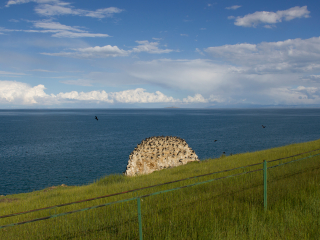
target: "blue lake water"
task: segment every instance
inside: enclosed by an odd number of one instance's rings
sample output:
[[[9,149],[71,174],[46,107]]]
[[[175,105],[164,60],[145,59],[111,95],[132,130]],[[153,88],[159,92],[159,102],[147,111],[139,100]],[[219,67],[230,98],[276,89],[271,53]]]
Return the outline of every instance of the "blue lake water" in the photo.
[[[0,195],[4,195],[32,191],[55,185],[80,185],[90,183],[106,175],[125,171],[129,155],[138,143],[147,137],[156,136],[177,136],[183,138],[196,153],[201,160],[212,157],[218,157],[225,151],[226,155],[238,153],[249,152],[290,144],[320,139],[320,109],[71,109],[58,110],[0,110]],[[95,121],[95,115],[100,119]]]

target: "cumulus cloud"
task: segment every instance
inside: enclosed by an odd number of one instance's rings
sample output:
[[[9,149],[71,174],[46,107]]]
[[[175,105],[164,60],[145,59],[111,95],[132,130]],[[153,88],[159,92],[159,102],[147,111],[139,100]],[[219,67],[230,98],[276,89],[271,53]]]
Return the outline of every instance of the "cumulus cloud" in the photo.
[[[175,102],[179,101],[173,98],[174,97],[169,97],[165,95],[159,91],[152,93],[146,92],[146,90],[141,88],[136,89],[117,92],[106,93],[105,91],[92,91],[87,93],[83,92],[77,93],[79,92],[74,91],[66,93],[60,93],[56,96],[59,98],[72,100],[89,101],[98,101],[110,103],[154,103]]]
[[[288,21],[292,20],[296,18],[308,18],[309,16],[310,11],[307,10],[307,6],[303,6],[303,7],[296,6],[286,10],[274,12],[262,11],[258,11],[254,13],[245,15],[244,17],[237,17],[234,23],[234,24],[238,26],[249,27],[255,27],[259,24],[261,23],[274,24],[280,22],[282,22],[282,20]]]
[[[132,50],[126,50],[120,49],[116,46],[107,45],[102,47],[98,46],[85,48],[71,49],[72,51],[67,52],[53,53],[41,53],[43,54],[53,56],[73,57],[76,58],[95,58],[116,57],[127,56],[131,54],[131,53],[135,53],[146,52],[152,54],[156,54],[169,53],[175,50],[167,49],[159,49],[158,45],[160,44],[158,42],[140,41],[136,41],[139,45],[136,47],[132,48]]]
[[[73,92],[61,93],[57,94],[56,98],[57,97],[59,99],[78,100],[83,101],[98,101],[110,103],[113,103],[113,99],[110,98],[108,93],[107,93],[104,91],[96,91],[86,92],[88,93],[82,92],[78,93],[77,91],[71,91]]]
[[[240,5],[234,5],[232,6],[224,8],[230,10],[235,10],[241,7]]]
[[[177,102],[180,101],[173,98],[174,97],[169,97],[165,95],[159,91],[154,92],[156,93],[151,93],[145,92],[145,89],[139,88],[138,88],[134,90],[128,90],[120,92],[111,93],[111,96],[115,101],[123,103],[148,103],[169,102]]]
[[[45,98],[49,96],[44,92],[45,87],[43,86],[45,85],[39,85],[34,87],[30,87],[28,84],[19,82],[11,81],[0,81],[0,103],[12,103],[25,105],[30,104],[35,104],[37,103],[37,99],[40,98],[44,99]]]
[[[58,0],[9,0],[6,5],[7,8],[11,5],[21,4],[30,2],[34,2],[38,4],[35,8],[36,13],[40,15],[46,16],[65,15],[69,14],[72,15],[84,16],[96,18],[100,18],[113,17],[113,14],[118,13],[120,13],[124,10],[114,7],[105,8],[101,9],[98,9],[94,11],[85,10],[81,9],[77,9],[75,8],[69,3]]]

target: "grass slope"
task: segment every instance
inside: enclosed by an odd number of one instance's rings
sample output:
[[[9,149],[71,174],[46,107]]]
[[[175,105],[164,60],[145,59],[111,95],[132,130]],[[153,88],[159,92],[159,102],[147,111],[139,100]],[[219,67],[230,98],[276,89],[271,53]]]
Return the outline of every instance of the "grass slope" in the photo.
[[[247,174],[144,198],[142,200],[142,218],[144,239],[318,239],[320,232],[320,157],[317,156],[278,167],[268,169],[268,211],[263,210],[263,178],[262,171]],[[165,170],[142,176],[132,177],[126,177],[122,175],[111,175],[84,186],[53,187],[29,193],[12,195],[0,197],[0,216],[8,214],[90,198],[180,179],[218,171],[285,157],[320,148],[320,140],[297,144],[261,151],[220,157]],[[135,200],[42,221],[0,229],[0,239],[139,239],[137,211],[137,203]],[[0,226],[15,222],[19,222],[128,198],[198,182],[262,168],[262,164],[256,166],[189,180],[103,199],[7,218],[0,219]],[[300,156],[269,163],[268,167],[300,158],[310,155],[306,154]]]

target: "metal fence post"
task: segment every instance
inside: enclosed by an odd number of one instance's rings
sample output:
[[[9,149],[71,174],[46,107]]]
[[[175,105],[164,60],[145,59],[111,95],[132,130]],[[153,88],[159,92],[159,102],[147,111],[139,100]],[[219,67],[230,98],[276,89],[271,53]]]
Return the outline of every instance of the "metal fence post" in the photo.
[[[264,188],[264,209],[267,210],[267,164],[266,160],[264,160],[263,165],[263,172]]]
[[[142,225],[141,210],[141,202],[139,197],[138,196],[137,201],[138,213],[139,229],[139,234],[140,240],[143,240],[142,229]]]

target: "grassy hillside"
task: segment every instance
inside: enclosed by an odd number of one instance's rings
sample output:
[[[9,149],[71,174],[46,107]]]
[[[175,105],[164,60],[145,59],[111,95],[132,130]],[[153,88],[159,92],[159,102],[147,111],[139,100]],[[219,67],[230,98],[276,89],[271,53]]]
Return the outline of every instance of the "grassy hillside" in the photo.
[[[263,175],[262,171],[246,174],[144,198],[141,203],[142,211],[143,235],[145,239],[317,239],[320,233],[320,157],[319,156],[268,169],[268,210],[264,212],[263,203]],[[53,187],[29,193],[0,197],[0,216],[8,214],[96,197],[142,187],[238,167],[285,157],[320,148],[320,140],[310,142],[290,145],[278,148],[211,159],[174,168],[164,170],[147,175],[135,177],[127,177],[120,175],[112,175],[98,180],[94,183],[83,186],[65,186]],[[137,208],[137,200],[108,206],[32,223],[0,229],[0,239],[139,239]],[[102,199],[1,219],[0,226],[46,216],[143,195],[154,192],[243,172],[262,168],[262,164],[260,165],[193,179]],[[305,154],[299,156],[269,163],[267,167],[305,157],[311,154]]]

